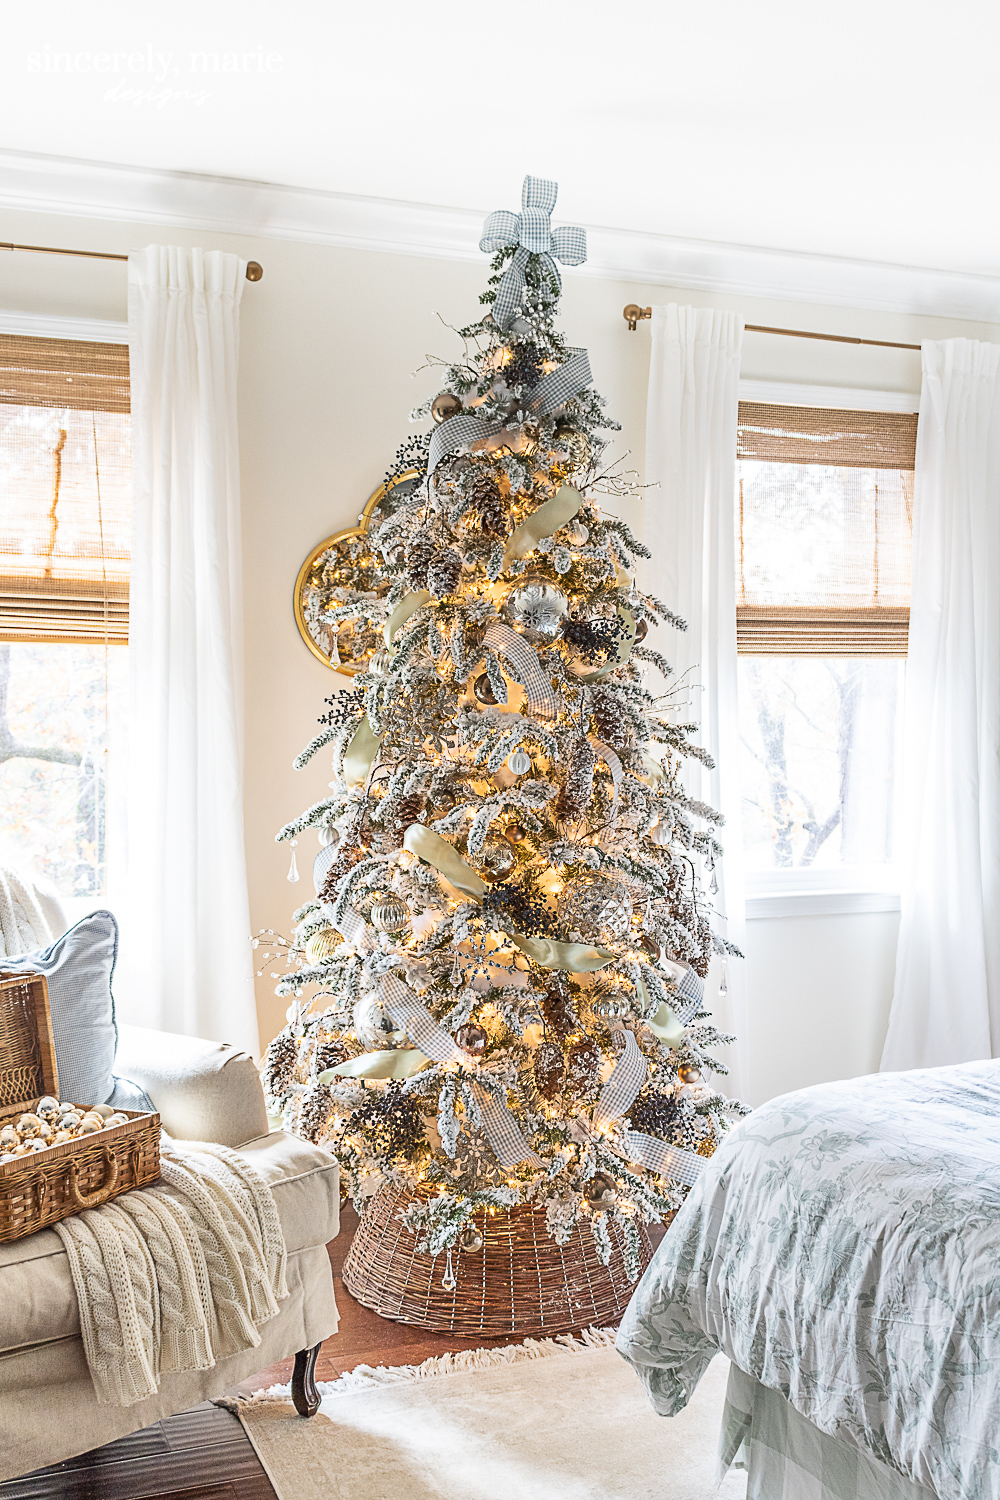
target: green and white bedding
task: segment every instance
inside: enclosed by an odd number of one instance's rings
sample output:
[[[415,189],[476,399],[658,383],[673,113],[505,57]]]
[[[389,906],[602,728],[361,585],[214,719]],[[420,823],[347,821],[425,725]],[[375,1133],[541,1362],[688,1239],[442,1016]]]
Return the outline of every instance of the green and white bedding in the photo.
[[[1000,1500],[1000,1062],[983,1062],[956,1067],[881,1075],[809,1089],[769,1102],[731,1132],[703,1172],[637,1288],[618,1334],[617,1348],[639,1373],[658,1412],[670,1416],[682,1409],[715,1352],[721,1349],[739,1369],[782,1397],[815,1427],[946,1500]]]

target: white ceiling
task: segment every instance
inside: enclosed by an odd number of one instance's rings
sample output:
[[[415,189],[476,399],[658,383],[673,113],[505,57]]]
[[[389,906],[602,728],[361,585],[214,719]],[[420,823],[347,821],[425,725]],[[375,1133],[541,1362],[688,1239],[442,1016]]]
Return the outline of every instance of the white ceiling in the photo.
[[[539,0],[524,6],[394,0],[274,4],[184,0],[153,6],[145,0],[45,0],[45,4],[5,6],[0,64],[0,141],[6,150],[210,174],[466,209],[516,208],[524,171],[559,179],[560,197],[554,221],[990,275],[1000,274],[999,112],[996,89],[1000,7],[992,3],[844,0],[836,7],[802,0],[682,0]],[[192,53],[236,54],[240,72],[192,72]]]

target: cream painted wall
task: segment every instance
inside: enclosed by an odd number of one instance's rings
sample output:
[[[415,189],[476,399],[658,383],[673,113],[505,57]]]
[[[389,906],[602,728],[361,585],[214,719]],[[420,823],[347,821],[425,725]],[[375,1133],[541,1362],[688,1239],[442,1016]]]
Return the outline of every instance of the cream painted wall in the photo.
[[[301,884],[287,885],[288,849],[274,844],[274,830],[325,792],[328,773],[321,757],[304,772],[292,771],[292,758],[313,734],[323,698],[345,684],[312,658],[297,634],[291,607],[291,587],[303,557],[320,539],[353,522],[409,429],[407,412],[439,386],[432,370],[411,375],[430,352],[449,357],[458,345],[443,323],[458,325],[474,316],[487,273],[484,266],[357,251],[243,235],[222,235],[75,218],[8,212],[0,214],[0,240],[122,251],[159,241],[226,249],[264,264],[264,280],[245,289],[241,322],[240,405],[246,616],[246,832],[253,926],[288,931],[291,910],[310,892],[311,840],[300,843]],[[751,1103],[802,1085],[876,1069],[891,992],[897,916],[870,915],[768,919],[749,923]],[[623,428],[620,446],[642,470],[649,331],[627,332],[621,314],[623,304],[676,301],[733,308],[750,321],[918,343],[924,337],[1000,338],[993,326],[604,281],[567,273],[562,322],[571,342],[588,347],[596,384]],[[748,334],[742,372],[750,378],[909,391],[919,390],[919,355]],[[0,309],[123,320],[127,314],[124,266],[26,255],[0,255]],[[256,986],[262,1041],[277,1031],[284,1013],[266,977]]]

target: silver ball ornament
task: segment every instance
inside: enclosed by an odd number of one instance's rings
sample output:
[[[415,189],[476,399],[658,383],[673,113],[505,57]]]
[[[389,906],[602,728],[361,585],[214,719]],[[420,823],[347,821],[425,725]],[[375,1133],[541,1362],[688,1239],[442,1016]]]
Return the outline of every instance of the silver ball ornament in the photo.
[[[508,769],[515,775],[520,776],[526,775],[531,769],[532,763],[530,757],[521,747],[509,754],[506,764]]]
[[[567,597],[563,592],[545,579],[529,577],[515,586],[504,602],[502,610],[509,623],[519,630],[530,641],[540,644],[545,644],[555,639],[560,632],[569,608]]]
[[[633,909],[632,896],[623,882],[602,875],[592,874],[577,877],[567,883],[558,900],[557,910],[559,919],[570,932],[578,933],[582,941],[607,944],[623,938],[630,929]]]

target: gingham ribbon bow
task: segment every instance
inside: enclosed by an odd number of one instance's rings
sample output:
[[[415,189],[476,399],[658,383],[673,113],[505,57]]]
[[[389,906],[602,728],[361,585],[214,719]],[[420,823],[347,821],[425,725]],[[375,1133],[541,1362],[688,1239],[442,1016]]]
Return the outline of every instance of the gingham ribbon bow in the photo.
[[[555,206],[558,190],[557,182],[526,175],[522,190],[521,214],[505,210],[496,210],[486,218],[480,243],[480,250],[491,253],[510,245],[517,246],[515,253],[498,287],[493,312],[494,321],[501,330],[507,327],[520,307],[525,287],[525,269],[529,255],[542,255],[560,291],[561,279],[555,260],[571,266],[581,264],[586,258],[586,232],[582,227],[570,226],[551,229],[550,215]]]

